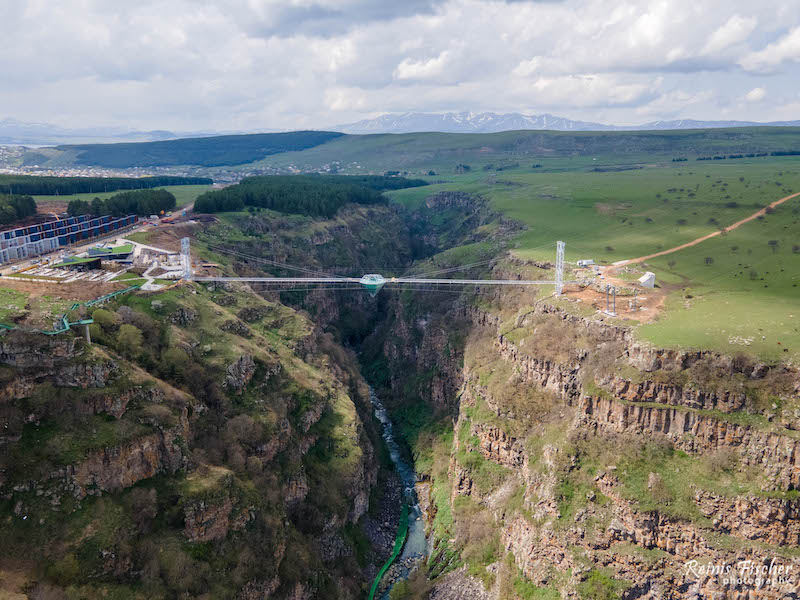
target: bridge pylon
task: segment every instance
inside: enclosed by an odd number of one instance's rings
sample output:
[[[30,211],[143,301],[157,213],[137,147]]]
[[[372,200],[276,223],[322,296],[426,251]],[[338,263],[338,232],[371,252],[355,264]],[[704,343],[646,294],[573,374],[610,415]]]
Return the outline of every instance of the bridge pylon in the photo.
[[[190,238],[186,237],[181,239],[181,257],[183,270],[182,279],[188,281],[192,281],[191,255],[190,248]]]
[[[564,254],[565,244],[563,241],[557,241],[556,244],[557,253],[556,257],[555,280],[555,296],[561,296],[563,289]]]

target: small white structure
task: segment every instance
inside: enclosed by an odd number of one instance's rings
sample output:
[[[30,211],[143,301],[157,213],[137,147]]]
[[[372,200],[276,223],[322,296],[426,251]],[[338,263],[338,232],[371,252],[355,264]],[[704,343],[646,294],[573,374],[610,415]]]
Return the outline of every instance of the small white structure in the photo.
[[[638,281],[642,287],[649,288],[655,288],[655,273],[647,271],[643,276],[638,279]]]
[[[583,259],[577,261],[577,266],[579,267],[583,267],[590,266],[595,264],[593,259]]]

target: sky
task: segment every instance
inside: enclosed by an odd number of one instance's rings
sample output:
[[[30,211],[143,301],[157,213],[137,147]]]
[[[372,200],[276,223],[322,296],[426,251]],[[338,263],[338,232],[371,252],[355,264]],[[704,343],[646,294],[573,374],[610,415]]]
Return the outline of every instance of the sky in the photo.
[[[66,127],[112,126],[180,131],[323,128],[389,113],[450,111],[548,113],[569,118],[615,124],[638,124],[655,120],[682,118],[770,121],[800,119],[800,5],[797,0],[401,0],[124,0],[0,0],[0,117],[51,123]]]

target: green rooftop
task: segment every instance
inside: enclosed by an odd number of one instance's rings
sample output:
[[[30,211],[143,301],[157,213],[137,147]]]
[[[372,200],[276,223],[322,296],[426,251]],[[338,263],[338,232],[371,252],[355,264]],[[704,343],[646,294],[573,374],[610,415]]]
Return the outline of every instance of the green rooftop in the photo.
[[[54,266],[71,266],[88,263],[96,261],[101,260],[101,256],[97,256],[93,257],[80,258],[76,257],[69,257],[65,259],[60,263]]]
[[[88,249],[88,254],[93,257],[99,257],[119,255],[130,254],[134,248],[133,244],[126,244],[114,247],[92,248]]]

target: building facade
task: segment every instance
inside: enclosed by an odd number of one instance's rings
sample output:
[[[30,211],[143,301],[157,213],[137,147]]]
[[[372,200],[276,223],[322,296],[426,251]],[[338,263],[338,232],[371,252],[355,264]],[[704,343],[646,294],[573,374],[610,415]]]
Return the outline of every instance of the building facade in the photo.
[[[101,236],[137,223],[139,216],[131,215],[123,217],[104,216],[95,218],[83,215],[0,232],[0,264],[48,253],[71,244]]]

